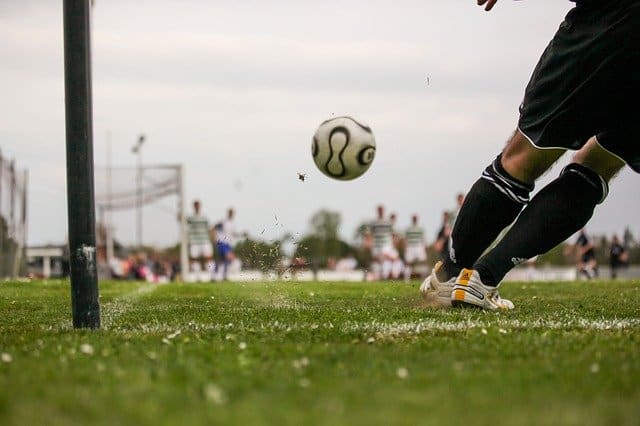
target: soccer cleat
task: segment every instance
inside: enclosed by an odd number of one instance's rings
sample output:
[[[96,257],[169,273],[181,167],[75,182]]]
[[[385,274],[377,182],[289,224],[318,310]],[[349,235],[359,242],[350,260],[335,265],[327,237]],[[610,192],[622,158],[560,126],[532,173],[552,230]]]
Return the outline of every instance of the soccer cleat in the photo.
[[[446,307],[451,307],[451,295],[455,281],[455,276],[449,280],[444,282],[440,282],[437,277],[437,274],[443,266],[443,262],[439,261],[434,267],[431,274],[424,280],[420,287],[420,291],[424,299],[429,303],[435,306]]]
[[[514,308],[514,304],[509,300],[500,298],[497,287],[488,286],[483,284],[478,271],[467,269],[463,269],[455,281],[451,295],[451,304],[455,307],[467,307],[465,306],[478,307],[490,310],[510,310]]]

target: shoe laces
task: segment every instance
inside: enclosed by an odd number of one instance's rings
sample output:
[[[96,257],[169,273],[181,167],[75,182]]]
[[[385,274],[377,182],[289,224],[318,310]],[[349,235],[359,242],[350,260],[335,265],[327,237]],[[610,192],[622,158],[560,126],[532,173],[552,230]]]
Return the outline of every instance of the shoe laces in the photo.
[[[507,310],[513,309],[513,304],[505,299],[502,299],[499,293],[497,288],[496,288],[489,293],[489,297],[493,302],[494,303],[504,309],[509,309]]]
[[[490,299],[498,303],[502,303],[502,299],[498,291],[497,286],[495,289],[490,291],[488,294]]]

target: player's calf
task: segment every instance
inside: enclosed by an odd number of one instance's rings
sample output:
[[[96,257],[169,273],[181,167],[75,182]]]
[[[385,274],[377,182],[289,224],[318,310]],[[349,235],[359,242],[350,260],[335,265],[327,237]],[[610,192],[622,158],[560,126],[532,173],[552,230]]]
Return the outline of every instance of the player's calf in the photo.
[[[577,163],[572,163],[565,167],[558,178],[541,190],[533,199],[501,241],[488,253],[475,263],[473,268],[479,272],[485,285],[497,286],[509,270],[518,264],[537,255],[542,254],[564,241],[585,225],[592,216],[595,206],[604,200],[608,192],[608,185],[605,179],[592,170]]]
[[[456,220],[451,236],[449,254],[445,260],[445,270],[449,278],[457,276],[462,268],[471,267],[478,258],[496,238],[502,230],[514,220],[522,209],[529,201],[529,194],[533,189],[534,185],[519,180],[510,175],[502,166],[502,153],[487,167],[468,193]]]

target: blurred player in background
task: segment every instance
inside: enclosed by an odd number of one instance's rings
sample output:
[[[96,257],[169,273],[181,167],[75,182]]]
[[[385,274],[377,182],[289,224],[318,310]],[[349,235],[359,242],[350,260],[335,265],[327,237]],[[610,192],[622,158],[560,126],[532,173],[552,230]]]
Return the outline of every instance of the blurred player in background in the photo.
[[[461,193],[456,194],[456,205],[450,212],[448,217],[450,230],[451,229],[453,229],[455,222],[464,202],[465,197],[465,193],[459,192]]]
[[[401,247],[403,243],[403,237],[398,233],[397,226],[397,215],[395,212],[390,214],[389,219],[391,223],[393,248],[395,249],[395,253],[391,262],[391,269],[390,276],[385,279],[399,279],[404,269],[404,263],[400,255]]]
[[[199,200],[193,201],[193,215],[186,217],[188,238],[189,244],[189,256],[191,271],[195,275],[195,280],[199,280],[203,276],[202,272],[206,270],[207,280],[211,279],[214,267],[213,256],[213,247],[211,241],[209,230],[209,222],[206,216],[201,213],[201,204]]]
[[[598,278],[598,268],[595,250],[595,246],[591,237],[590,238],[583,227],[579,234],[575,244],[577,259],[577,269],[579,274],[583,274],[587,279]]]
[[[216,232],[217,250],[220,261],[216,263],[216,277],[226,281],[228,278],[228,272],[229,264],[236,258],[233,250],[238,235],[236,231],[234,219],[235,215],[235,212],[233,208],[229,208],[227,212],[227,217],[217,224],[215,228]],[[222,268],[219,267],[222,262]]]
[[[393,244],[393,231],[391,221],[385,217],[385,210],[383,205],[377,206],[377,217],[369,224],[369,228],[373,241],[372,254],[375,264],[376,270],[375,272],[378,279],[389,279],[392,271],[393,263],[398,257],[398,253]]]
[[[424,229],[418,225],[418,216],[415,214],[411,216],[411,224],[405,232],[405,252],[404,256],[406,265],[404,271],[404,276],[405,280],[409,280],[418,265],[425,265],[427,258]]]
[[[592,216],[596,206],[604,201],[608,193],[609,182],[626,164],[640,173],[640,131],[637,125],[638,107],[636,103],[640,93],[640,2],[635,0],[578,0],[569,12],[537,64],[525,91],[516,130],[498,156],[486,168],[467,194],[452,231],[449,254],[420,287],[424,296],[442,306],[473,306],[485,309],[513,309],[513,303],[500,297],[498,287],[507,272],[517,265],[558,245],[583,227]],[[543,188],[530,200],[534,184],[567,150],[577,150],[573,162],[565,167],[557,178]],[[504,228],[513,222],[512,226],[492,249],[484,253]],[[477,0],[488,12],[498,0]]]
[[[609,250],[610,272],[611,279],[616,279],[618,275],[619,269],[626,267],[628,263],[628,253],[620,242],[618,237],[615,233],[612,238],[611,245]]]
[[[434,250],[438,252],[442,260],[448,256],[448,250],[449,240],[451,232],[450,217],[450,212],[445,210],[442,214],[442,221],[441,226],[436,236],[436,240],[434,241],[433,246]]]

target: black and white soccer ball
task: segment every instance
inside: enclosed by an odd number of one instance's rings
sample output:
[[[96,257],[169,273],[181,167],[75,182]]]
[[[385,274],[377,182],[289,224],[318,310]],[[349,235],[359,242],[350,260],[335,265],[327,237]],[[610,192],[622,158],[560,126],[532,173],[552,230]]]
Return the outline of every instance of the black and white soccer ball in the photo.
[[[368,170],[375,157],[376,149],[375,139],[370,127],[351,117],[343,116],[327,120],[320,124],[313,138],[312,145],[312,153],[315,164],[324,174],[332,178],[342,180],[351,180],[360,176]]]

